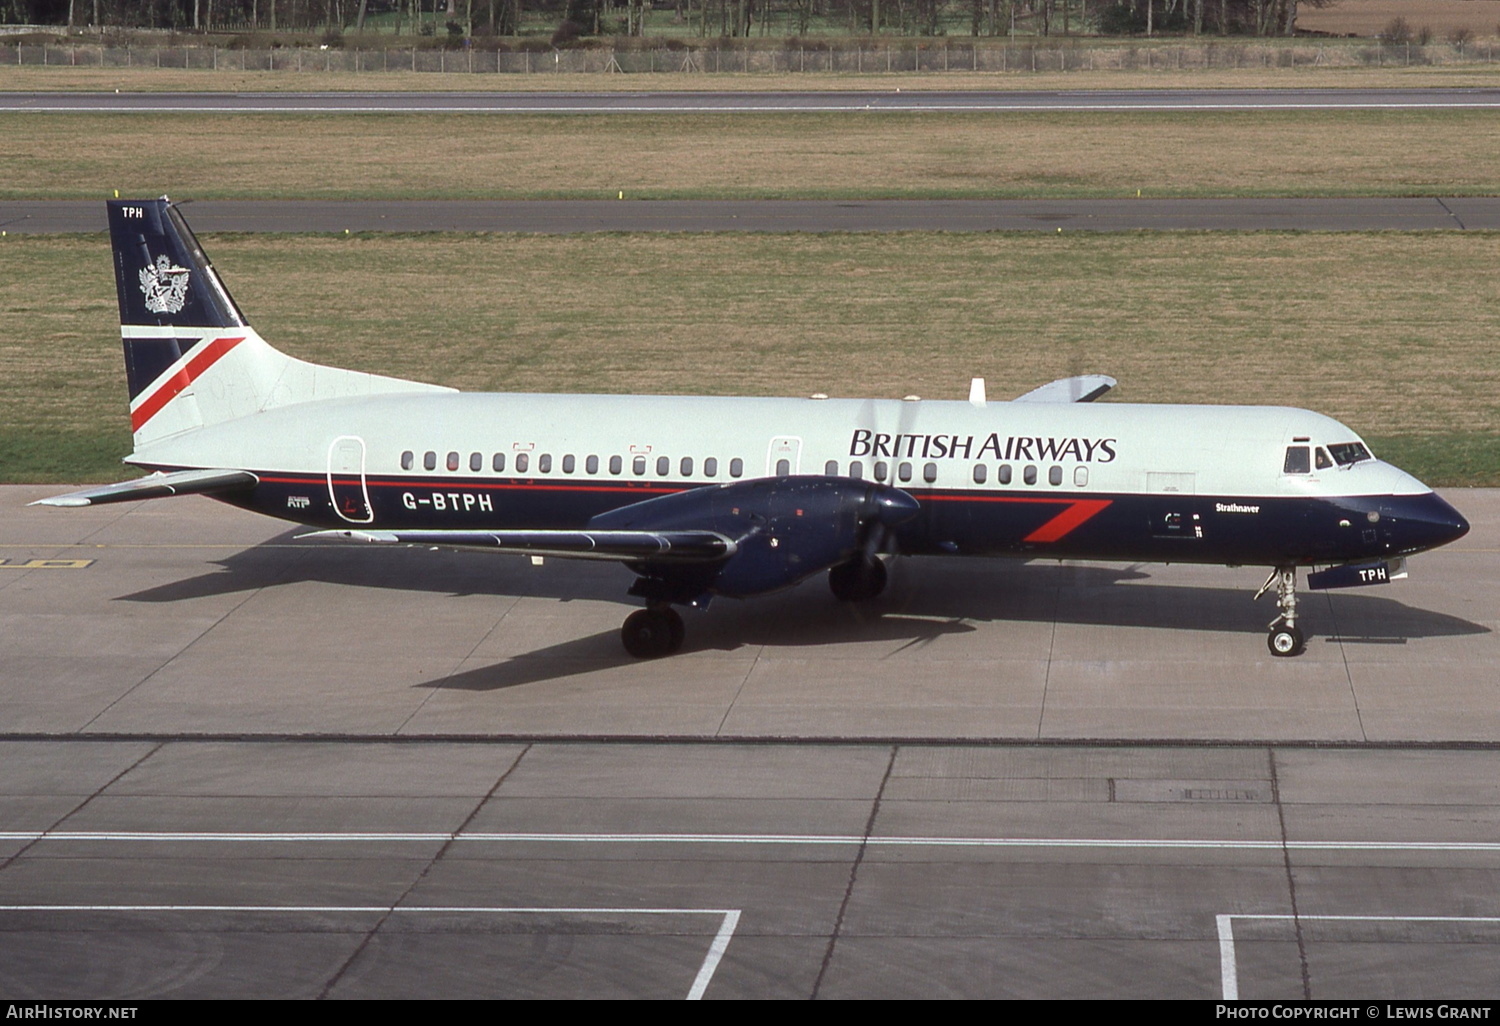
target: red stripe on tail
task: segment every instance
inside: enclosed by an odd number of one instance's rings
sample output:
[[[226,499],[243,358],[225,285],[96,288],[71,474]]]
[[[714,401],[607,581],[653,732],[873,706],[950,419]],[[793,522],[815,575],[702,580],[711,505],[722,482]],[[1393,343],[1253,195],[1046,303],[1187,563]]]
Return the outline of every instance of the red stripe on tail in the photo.
[[[244,341],[244,337],[216,338],[194,356],[175,374],[164,382],[131,412],[132,431],[138,431],[158,412],[239,343]]]

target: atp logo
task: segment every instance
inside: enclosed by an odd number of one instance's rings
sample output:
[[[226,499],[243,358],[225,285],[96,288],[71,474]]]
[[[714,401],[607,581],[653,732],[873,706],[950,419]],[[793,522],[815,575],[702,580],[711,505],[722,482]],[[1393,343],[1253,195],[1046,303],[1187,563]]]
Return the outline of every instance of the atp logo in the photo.
[[[148,311],[155,313],[177,313],[184,308],[190,273],[189,269],[173,265],[166,255],[160,255],[154,265],[148,265],[139,272],[140,286],[145,298],[145,305]]]

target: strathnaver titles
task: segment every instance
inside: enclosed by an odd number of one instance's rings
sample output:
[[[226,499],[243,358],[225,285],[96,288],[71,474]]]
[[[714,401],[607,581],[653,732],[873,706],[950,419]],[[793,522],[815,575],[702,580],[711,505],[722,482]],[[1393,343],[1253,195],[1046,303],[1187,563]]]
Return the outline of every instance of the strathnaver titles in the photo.
[[[939,434],[886,434],[858,428],[853,432],[849,453],[850,457],[884,457],[894,459],[960,459],[1010,461],[1065,461],[1107,463],[1116,459],[1115,438],[1105,439],[1002,436],[993,432],[986,437]]]

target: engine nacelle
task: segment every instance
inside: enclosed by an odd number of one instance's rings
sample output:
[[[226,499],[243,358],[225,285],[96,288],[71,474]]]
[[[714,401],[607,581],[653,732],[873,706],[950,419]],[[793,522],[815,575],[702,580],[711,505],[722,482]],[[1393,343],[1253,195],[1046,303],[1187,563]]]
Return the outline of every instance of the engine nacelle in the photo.
[[[892,527],[914,517],[920,507],[914,498],[899,489],[877,483],[840,477],[799,476],[759,479],[671,494],[603,514],[590,521],[590,529],[635,530],[708,529],[735,539],[736,553],[719,563],[694,568],[646,561],[631,567],[644,577],[661,581],[660,597],[686,602],[685,596],[709,592],[738,598],[757,595],[792,586],[807,577],[850,559],[863,548],[874,525]]]

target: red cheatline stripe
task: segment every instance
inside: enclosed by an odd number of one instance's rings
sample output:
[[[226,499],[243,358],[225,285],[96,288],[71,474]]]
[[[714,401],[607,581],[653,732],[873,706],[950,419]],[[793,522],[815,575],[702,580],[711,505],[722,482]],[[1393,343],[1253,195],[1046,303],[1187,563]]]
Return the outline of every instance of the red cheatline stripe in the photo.
[[[1069,507],[1034,531],[1023,540],[1029,542],[1051,542],[1059,540],[1111,504],[1109,500],[1074,500]]]
[[[168,403],[190,385],[198,377],[240,342],[244,341],[243,337],[218,338],[209,343],[182,368],[147,397],[131,414],[132,430],[137,431]]]
[[[932,495],[923,497],[918,501],[967,501],[980,502],[1065,504],[1066,508],[1024,538],[1025,542],[1053,542],[1059,540],[1110,505],[1112,500],[1096,499],[1076,499],[1041,497],[978,496],[970,495],[958,496]]]

